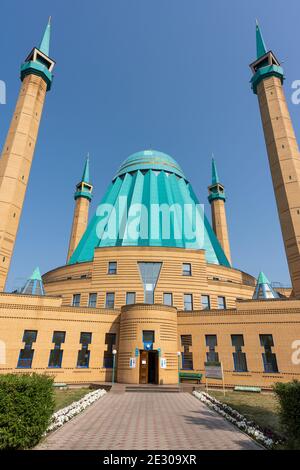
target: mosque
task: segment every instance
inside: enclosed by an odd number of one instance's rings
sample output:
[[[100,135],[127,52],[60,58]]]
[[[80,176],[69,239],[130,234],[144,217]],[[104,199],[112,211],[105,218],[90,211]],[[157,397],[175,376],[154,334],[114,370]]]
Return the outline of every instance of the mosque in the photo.
[[[115,381],[128,384],[176,384],[182,379],[191,380],[198,374],[205,374],[205,364],[222,364],[226,386],[256,386],[268,389],[276,382],[300,379],[300,228],[300,161],[298,147],[283,90],[284,72],[274,53],[267,49],[258,24],[256,28],[257,59],[251,64],[252,75],[251,84],[253,93],[257,95],[280,222],[292,284],[291,288],[275,288],[262,272],[257,279],[232,265],[226,213],[226,194],[214,160],[208,194],[211,211],[211,224],[199,202],[197,196],[179,164],[168,154],[151,149],[137,152],[125,159],[113,177],[95,213],[89,221],[89,209],[93,188],[88,158],[81,178],[75,189],[75,206],[66,263],[42,275],[37,267],[20,292],[11,293],[4,291],[20,219],[46,94],[51,89],[55,62],[49,55],[51,26],[49,21],[39,47],[34,47],[21,66],[21,88],[0,161],[0,373],[26,373],[33,371],[53,375],[56,382],[74,384]]]

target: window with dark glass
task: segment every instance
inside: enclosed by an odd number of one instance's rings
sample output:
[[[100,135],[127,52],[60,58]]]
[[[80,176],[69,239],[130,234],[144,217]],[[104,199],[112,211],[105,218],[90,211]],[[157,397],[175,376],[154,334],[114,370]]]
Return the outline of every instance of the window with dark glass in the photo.
[[[111,262],[109,262],[108,267],[108,274],[112,275],[117,274],[117,262],[113,261]]]
[[[226,301],[224,296],[218,296],[218,309],[226,309]]]
[[[54,342],[54,348],[50,352],[49,362],[48,367],[51,368],[60,368],[62,363],[63,351],[61,348],[62,343],[66,342],[65,341],[65,337],[66,333],[62,331],[54,331],[52,341],[53,344]]]
[[[183,276],[191,276],[192,274],[191,268],[191,264],[189,263],[183,263],[182,268],[182,272]]]
[[[193,370],[193,354],[194,353],[190,352],[190,348],[192,345],[192,335],[181,335],[181,346],[183,347],[183,351],[181,354],[182,361],[181,368],[184,370]]]
[[[208,349],[207,353],[206,351],[206,356],[207,362],[219,362],[219,359],[218,352],[216,352],[217,340],[217,336],[215,335],[205,335],[206,345]]]
[[[80,306],[81,294],[74,294],[73,297],[72,306],[74,307],[78,307]]]
[[[35,330],[25,330],[23,336],[22,342],[26,344],[24,344],[24,348],[20,350],[18,362],[17,367],[20,368],[31,368],[34,353],[34,349],[32,349],[32,346],[34,342],[36,342],[37,335],[37,331]]]
[[[185,311],[189,311],[193,310],[193,298],[192,294],[184,294],[184,309]]]
[[[164,293],[163,296],[163,301],[164,305],[171,306],[173,305],[173,298],[172,293]]]
[[[278,371],[277,361],[276,354],[272,352],[272,347],[274,347],[273,335],[269,334],[261,334],[263,335],[259,335],[260,339],[260,343],[263,348],[264,348],[264,353],[262,353],[263,363],[264,367],[264,371],[270,373],[277,373]]]
[[[90,352],[88,348],[89,344],[91,344],[92,337],[92,333],[83,332],[80,334],[80,338],[81,348],[78,352],[77,367],[80,368],[88,368],[89,366]]]
[[[144,330],[143,333],[143,343],[154,343],[155,341],[155,334],[153,330]]]
[[[106,293],[106,308],[110,309],[114,309],[115,298],[115,294],[113,293]]]
[[[136,293],[134,292],[127,292],[126,295],[126,305],[131,305],[136,303]]]
[[[116,334],[114,333],[106,333],[105,338],[105,344],[107,345],[107,349],[104,353],[104,362],[103,364],[104,368],[113,368],[113,350],[116,344]]]
[[[97,300],[97,293],[90,293],[89,295],[88,306],[92,308],[96,308]]]
[[[202,309],[206,310],[210,309],[210,297],[207,295],[201,295],[201,299]]]
[[[244,347],[244,340],[243,335],[231,335],[232,346],[235,348],[235,352],[233,352],[233,356],[234,368],[235,372],[247,372],[247,366],[246,355],[242,350],[243,345]]]

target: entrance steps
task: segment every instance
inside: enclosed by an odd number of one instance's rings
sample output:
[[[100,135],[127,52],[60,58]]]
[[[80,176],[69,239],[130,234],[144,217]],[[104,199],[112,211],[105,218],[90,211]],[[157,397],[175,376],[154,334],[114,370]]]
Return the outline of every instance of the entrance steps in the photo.
[[[156,385],[148,384],[144,385],[140,384],[136,385],[134,384],[130,384],[125,386],[125,392],[146,393],[178,393],[181,391],[178,385]]]

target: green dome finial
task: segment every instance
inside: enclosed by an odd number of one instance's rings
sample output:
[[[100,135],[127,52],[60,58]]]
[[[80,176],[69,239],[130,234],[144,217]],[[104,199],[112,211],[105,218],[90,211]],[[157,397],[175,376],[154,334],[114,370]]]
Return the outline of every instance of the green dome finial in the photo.
[[[51,16],[50,16],[41,42],[39,48],[39,50],[45,54],[45,55],[49,56],[50,46],[51,27]]]

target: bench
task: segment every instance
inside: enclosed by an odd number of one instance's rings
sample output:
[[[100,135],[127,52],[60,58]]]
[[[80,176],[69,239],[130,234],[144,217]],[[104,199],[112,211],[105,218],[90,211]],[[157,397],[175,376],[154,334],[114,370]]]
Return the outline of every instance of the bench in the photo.
[[[62,383],[54,382],[53,385],[53,387],[58,388],[67,388],[67,384],[66,383]]]
[[[202,374],[201,373],[185,372],[179,372],[179,378],[181,382],[183,380],[181,379],[190,380],[194,380],[198,383],[200,383],[202,378]]]
[[[252,392],[259,393],[261,392],[261,388],[260,387],[250,386],[235,386],[234,389],[234,391],[248,392]]]

